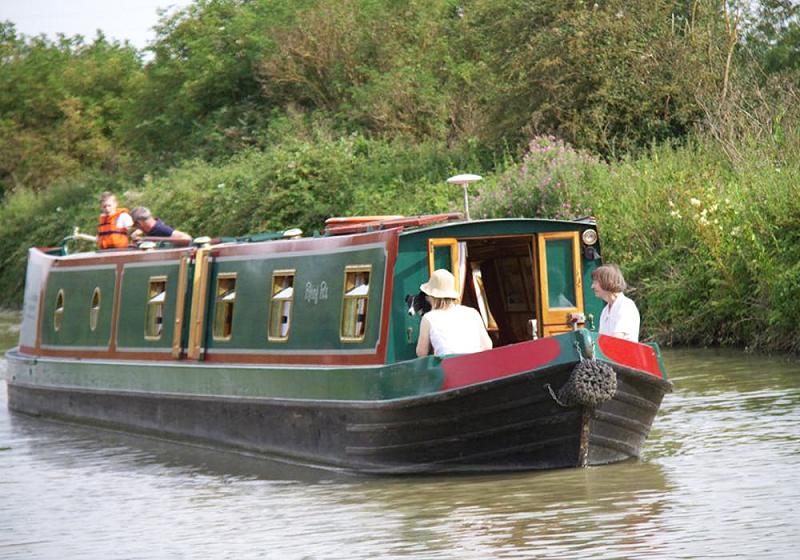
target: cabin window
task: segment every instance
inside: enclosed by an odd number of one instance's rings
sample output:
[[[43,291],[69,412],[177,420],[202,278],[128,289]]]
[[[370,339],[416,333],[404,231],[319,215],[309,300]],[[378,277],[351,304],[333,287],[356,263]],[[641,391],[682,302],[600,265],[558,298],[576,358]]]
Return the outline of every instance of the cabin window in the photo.
[[[163,276],[151,277],[148,284],[148,297],[145,321],[145,338],[149,340],[157,340],[161,337],[163,330],[164,311],[166,296],[166,286],[167,278]]]
[[[541,233],[538,237],[538,264],[539,284],[541,292],[541,317],[545,336],[571,329],[570,314],[583,312],[583,288],[581,270],[581,259],[579,231]]]
[[[445,269],[453,273],[460,285],[462,279],[460,273],[460,255],[465,253],[459,250],[459,243],[457,239],[451,238],[432,238],[428,240],[428,256],[429,274],[438,269]]]
[[[364,339],[366,330],[366,318],[368,303],[371,266],[353,266],[345,268],[345,278],[341,330],[341,339],[345,341],[356,342]]]
[[[54,312],[54,320],[53,325],[56,332],[60,331],[63,322],[64,310],[64,305],[65,299],[63,290],[59,290],[56,298],[56,302]]]
[[[213,336],[214,340],[230,340],[232,333],[232,328],[234,308],[236,296],[236,273],[225,273],[217,276],[215,311],[213,329]]]
[[[290,328],[293,303],[293,286],[295,271],[292,270],[288,271],[273,271],[268,334],[269,341],[284,341],[288,339]]]
[[[553,239],[546,242],[547,260],[547,277],[548,301],[551,308],[577,308],[577,302],[575,284],[574,248],[572,239]]]
[[[89,322],[90,330],[95,331],[97,327],[98,320],[100,311],[101,297],[101,292],[98,286],[93,291],[91,302]]]

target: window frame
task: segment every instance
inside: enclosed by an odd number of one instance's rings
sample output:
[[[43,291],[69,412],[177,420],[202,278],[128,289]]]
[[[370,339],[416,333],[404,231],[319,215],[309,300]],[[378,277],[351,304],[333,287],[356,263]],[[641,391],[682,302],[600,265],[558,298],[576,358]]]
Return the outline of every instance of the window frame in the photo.
[[[233,322],[236,299],[237,283],[237,272],[225,272],[223,273],[218,273],[216,277],[214,293],[214,310],[213,321],[211,327],[213,341],[228,341],[232,339],[233,333]],[[227,313],[224,314],[223,325],[228,325],[228,334],[217,334],[217,325],[220,319],[218,312],[221,303],[226,311],[230,307],[229,319]],[[220,295],[220,283],[225,280],[233,280],[233,284],[232,289]],[[227,296],[232,290],[233,296],[232,300],[224,300]]]
[[[269,304],[267,328],[267,339],[271,342],[287,342],[291,334],[292,320],[295,298],[295,287],[296,269],[280,269],[272,271],[271,280],[271,290]],[[281,320],[280,325],[283,325],[283,305],[288,302],[289,306],[288,313],[285,315],[286,319],[286,331],[285,335],[274,335],[272,332],[273,318],[273,314],[278,311],[281,315]],[[287,288],[285,287],[276,292],[275,287],[276,277],[285,278],[291,278],[291,282],[292,294],[290,298],[277,300],[275,296]]]
[[[569,315],[575,313],[583,313],[584,306],[583,295],[583,281],[581,269],[581,257],[579,231],[565,231],[563,232],[550,232],[538,234],[538,254],[537,265],[539,269],[539,296],[541,301],[543,326],[550,327],[557,325],[569,325]],[[549,296],[547,245],[551,241],[568,241],[571,247],[572,277],[564,280],[571,280],[576,302],[574,306],[566,307],[556,307],[551,304]]]
[[[352,343],[363,342],[366,337],[368,322],[368,317],[370,290],[371,282],[373,277],[372,272],[372,264],[366,265],[349,265],[344,268],[344,278],[342,292],[342,303],[339,335],[342,342]],[[363,319],[363,325],[361,334],[357,336],[346,335],[344,331],[347,307],[349,300],[364,300]],[[348,289],[348,274],[355,274],[365,272],[368,274],[367,281],[367,290],[365,295],[347,295]],[[356,320],[353,324],[357,324],[358,312],[358,305],[356,302]],[[359,286],[354,286],[352,290]]]
[[[166,304],[168,276],[163,275],[149,277],[148,282],[147,299],[144,320],[144,336],[145,340],[154,341],[160,340],[163,335],[164,329],[164,323]],[[151,307],[159,306],[161,311],[161,327],[157,335],[148,333],[149,317],[151,316],[149,312]],[[163,283],[163,291],[152,295],[152,287],[157,283]],[[161,294],[163,294],[163,300],[158,302],[153,303],[151,300]]]

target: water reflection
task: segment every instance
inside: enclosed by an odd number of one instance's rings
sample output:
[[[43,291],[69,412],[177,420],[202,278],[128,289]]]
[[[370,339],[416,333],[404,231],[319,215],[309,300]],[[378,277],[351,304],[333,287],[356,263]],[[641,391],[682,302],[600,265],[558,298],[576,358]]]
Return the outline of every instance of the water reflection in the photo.
[[[432,556],[449,557],[453,550],[466,549],[473,557],[496,557],[503,551],[537,550],[547,557],[575,558],[582,550],[606,546],[640,548],[643,554],[651,545],[650,535],[656,530],[668,487],[667,479],[659,465],[632,462],[607,468],[595,468],[485,477],[433,478],[413,481],[414,491],[410,493],[408,480],[375,480],[352,485],[341,501],[352,508],[369,503],[377,516],[396,516],[401,536],[391,551],[396,554],[408,553],[421,545]]]

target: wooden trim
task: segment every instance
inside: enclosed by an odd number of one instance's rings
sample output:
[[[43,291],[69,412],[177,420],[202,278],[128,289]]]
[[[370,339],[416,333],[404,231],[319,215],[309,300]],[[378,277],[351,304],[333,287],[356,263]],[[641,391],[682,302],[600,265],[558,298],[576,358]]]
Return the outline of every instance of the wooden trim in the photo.
[[[460,276],[459,255],[458,244],[459,240],[455,238],[428,238],[428,260],[429,276],[433,273],[435,264],[435,249],[438,247],[449,246],[451,250],[450,258],[451,262],[451,270],[456,280],[457,285],[456,287],[460,294],[463,290],[463,286],[461,286]]]
[[[541,296],[542,292],[541,285],[541,281],[537,272],[540,260],[538,242],[537,243],[538,235],[532,235],[530,242],[531,276],[533,286],[530,288],[534,290],[533,295],[535,299],[533,306],[534,317],[536,320],[537,332],[531,334],[537,337],[543,336],[543,301]]]
[[[546,325],[568,325],[568,316],[572,313],[582,313],[584,308],[583,299],[583,290],[581,266],[581,258],[579,232],[575,231],[540,233],[538,237],[538,262],[540,286],[540,297],[542,312],[542,322]],[[565,239],[572,241],[573,274],[573,284],[575,291],[576,306],[554,308],[550,306],[547,271],[547,258],[546,245],[547,241]]]
[[[188,284],[187,283],[188,267],[190,255],[183,255],[180,260],[179,270],[177,282],[175,313],[173,328],[172,355],[173,359],[180,359],[182,351],[182,335],[186,296]]]
[[[210,268],[209,263],[210,259],[209,254],[210,249],[199,249],[195,255],[195,267],[193,281],[192,299],[190,316],[189,339],[187,345],[187,358],[195,360],[203,359],[203,343],[205,332],[205,319],[208,296],[208,279]]]
[[[570,332],[573,330],[571,326],[565,325],[544,325],[543,328],[543,336],[548,337],[559,334]]]
[[[109,346],[109,352],[115,352],[117,345],[118,327],[118,323],[120,315],[121,301],[121,293],[124,271],[124,263],[119,261],[116,265],[115,285],[114,290],[114,296],[112,312]]]

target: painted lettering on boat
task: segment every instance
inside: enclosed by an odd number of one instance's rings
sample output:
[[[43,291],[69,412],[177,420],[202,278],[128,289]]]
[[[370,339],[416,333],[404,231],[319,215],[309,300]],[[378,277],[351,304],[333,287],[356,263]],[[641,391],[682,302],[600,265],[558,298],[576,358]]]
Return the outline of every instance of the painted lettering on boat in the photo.
[[[318,284],[314,284],[310,281],[306,283],[304,297],[305,301],[313,303],[316,305],[321,300],[328,300],[328,284],[323,280]]]

